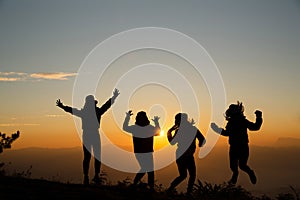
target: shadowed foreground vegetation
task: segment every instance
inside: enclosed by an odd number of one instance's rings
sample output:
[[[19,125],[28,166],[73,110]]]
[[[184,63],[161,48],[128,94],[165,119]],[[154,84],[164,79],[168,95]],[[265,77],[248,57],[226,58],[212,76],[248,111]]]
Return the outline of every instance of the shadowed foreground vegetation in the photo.
[[[22,199],[29,199],[33,200],[38,199],[70,199],[74,200],[81,199],[108,199],[121,200],[125,199],[136,200],[141,199],[176,200],[193,199],[218,200],[216,199],[225,200],[229,199],[258,200],[271,200],[271,198],[267,196],[256,197],[246,190],[239,186],[234,186],[226,183],[222,184],[217,184],[201,183],[199,180],[195,187],[193,193],[188,196],[184,194],[175,192],[171,193],[167,193],[163,187],[156,185],[156,192],[151,192],[146,186],[146,184],[141,184],[136,187],[132,187],[129,180],[126,179],[115,185],[93,185],[87,187],[80,184],[63,183],[37,179],[31,179],[22,177],[4,176],[0,176],[0,196],[1,200]],[[299,194],[291,188],[291,193],[287,194],[281,194],[277,195],[276,200],[299,200]]]

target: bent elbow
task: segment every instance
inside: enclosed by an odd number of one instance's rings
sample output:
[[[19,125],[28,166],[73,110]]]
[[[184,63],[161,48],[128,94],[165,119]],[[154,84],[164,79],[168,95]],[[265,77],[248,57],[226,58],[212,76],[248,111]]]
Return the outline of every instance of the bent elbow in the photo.
[[[128,125],[124,124],[123,125],[122,129],[127,132],[128,130]]]
[[[254,127],[249,129],[251,131],[256,131],[260,130],[260,127]]]

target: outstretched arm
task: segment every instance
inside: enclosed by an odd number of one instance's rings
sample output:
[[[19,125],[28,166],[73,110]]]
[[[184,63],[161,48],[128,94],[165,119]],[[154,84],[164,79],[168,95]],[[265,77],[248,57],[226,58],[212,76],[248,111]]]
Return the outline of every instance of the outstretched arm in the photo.
[[[120,93],[118,89],[115,89],[113,93],[113,96],[102,105],[99,110],[100,111],[100,115],[104,114],[111,106],[115,101],[115,100],[118,96]]]
[[[129,122],[130,118],[133,114],[131,110],[130,109],[127,113],[126,111],[126,116],[124,121],[123,124],[123,130],[127,132],[132,133],[132,130],[130,126],[129,127]]]
[[[60,107],[60,108],[69,113],[73,114],[77,116],[80,116],[80,111],[77,109],[67,106],[63,105],[63,104],[59,98],[56,102],[56,106]]]
[[[223,130],[223,129],[216,124],[217,123],[211,123],[211,127],[216,133],[221,134]]]
[[[159,119],[161,119],[157,116],[153,116],[155,117],[151,120],[155,123],[155,132],[154,136],[159,136],[160,134],[160,130]]]
[[[255,111],[256,116],[256,120],[255,123],[248,121],[248,129],[252,131],[255,131],[259,130],[262,124],[262,112],[258,110]]]
[[[215,123],[211,123],[211,128],[218,134],[225,136],[229,136],[229,135],[228,131],[225,131],[227,130],[220,127],[216,124]]]

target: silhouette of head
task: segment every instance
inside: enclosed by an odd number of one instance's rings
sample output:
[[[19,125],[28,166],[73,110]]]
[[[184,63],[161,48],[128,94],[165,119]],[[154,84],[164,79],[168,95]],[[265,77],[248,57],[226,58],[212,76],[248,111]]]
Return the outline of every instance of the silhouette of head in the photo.
[[[176,113],[175,120],[175,125],[179,125],[178,126],[182,123],[186,124],[188,121],[188,115],[185,113],[178,113],[177,115]]]
[[[139,111],[141,112],[138,112],[136,116],[136,120],[135,124],[141,126],[146,126],[150,124],[150,122],[146,114],[147,113],[143,111]]]
[[[96,107],[94,106],[98,103],[97,99],[96,101],[93,95],[88,95],[87,97],[86,95],[84,108]]]
[[[241,104],[243,103],[238,101],[237,104],[231,104],[227,110],[226,110],[225,114],[225,118],[228,120],[232,118],[243,116],[244,116],[244,106]]]

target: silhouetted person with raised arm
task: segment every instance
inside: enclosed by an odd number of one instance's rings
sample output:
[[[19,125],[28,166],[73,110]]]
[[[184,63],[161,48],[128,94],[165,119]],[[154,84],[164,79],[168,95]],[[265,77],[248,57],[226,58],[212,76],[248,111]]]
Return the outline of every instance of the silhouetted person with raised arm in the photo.
[[[211,124],[211,128],[216,132],[221,135],[229,137],[230,151],[229,149],[230,167],[233,173],[231,179],[228,183],[236,184],[238,176],[238,167],[249,175],[252,184],[256,184],[257,180],[254,172],[247,164],[248,159],[249,155],[249,142],[247,130],[255,131],[259,130],[262,124],[262,112],[258,110],[255,111],[256,117],[256,121],[255,123],[248,121],[244,115],[244,107],[241,102],[237,102],[237,104],[231,104],[225,113],[225,117],[228,122],[225,129],[220,128],[214,123]]]
[[[82,126],[83,132],[82,136],[84,157],[83,162],[84,185],[89,185],[89,175],[88,177],[89,170],[89,166],[91,158],[91,152],[93,149],[94,159],[94,166],[95,174],[92,180],[93,182],[98,183],[100,182],[99,176],[101,164],[100,157],[101,159],[101,144],[99,132],[100,123],[101,117],[112,105],[119,94],[119,90],[115,89],[111,98],[104,103],[101,107],[97,107],[98,101],[91,95],[86,96],[84,107],[81,109],[74,108],[67,106],[63,105],[59,98],[56,103],[57,106],[63,109],[63,110],[81,118],[82,122]]]
[[[187,190],[187,194],[190,194],[192,191],[196,177],[196,167],[194,157],[194,153],[196,149],[196,137],[198,140],[198,146],[201,147],[205,144],[205,137],[201,133],[194,125],[194,120],[189,121],[187,113],[178,113],[175,117],[175,123],[172,128],[169,129],[167,133],[167,138],[171,145],[177,144],[176,157],[177,158],[176,162],[179,172],[179,176],[173,180],[168,190],[169,192],[175,189],[175,187],[181,183],[187,176],[187,172],[189,172],[189,177]],[[172,131],[174,133],[172,136]]]
[[[159,117],[155,116],[152,120],[156,126],[152,126],[146,114],[146,112],[142,111],[138,112],[136,116],[136,120],[134,125],[129,126],[130,115],[134,115],[131,110],[126,113],[126,116],[123,125],[123,130],[127,132],[132,134],[133,138],[134,153],[138,162],[140,166],[140,171],[136,175],[134,179],[133,185],[137,185],[142,178],[145,174],[146,171],[148,175],[148,184],[151,190],[154,190],[154,172],[153,151],[154,151],[153,146],[153,137],[160,135]]]

